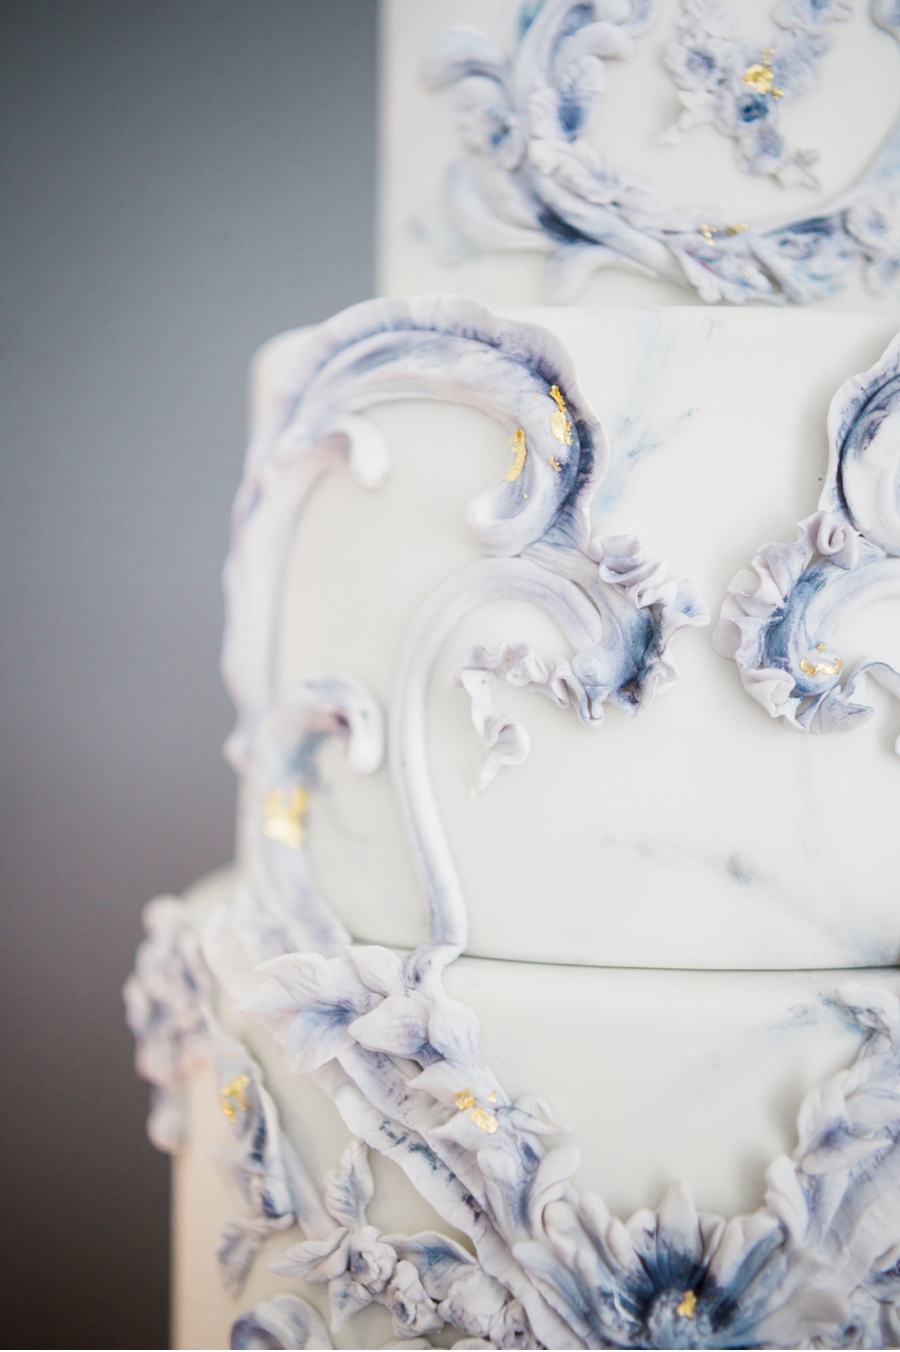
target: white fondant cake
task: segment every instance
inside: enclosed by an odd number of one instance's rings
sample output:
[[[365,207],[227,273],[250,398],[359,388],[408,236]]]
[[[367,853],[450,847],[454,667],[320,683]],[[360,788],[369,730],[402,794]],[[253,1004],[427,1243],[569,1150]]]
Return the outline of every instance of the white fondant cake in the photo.
[[[454,1328],[501,1345],[673,1345],[795,1345],[811,1337],[892,1337],[892,1246],[900,1237],[900,1208],[872,1203],[892,1191],[900,979],[850,943],[866,922],[886,946],[895,880],[888,815],[900,796],[890,598],[900,590],[890,499],[866,494],[860,463],[881,480],[896,456],[897,347],[886,317],[696,311],[558,312],[502,320],[468,301],[374,302],[268,346],[257,365],[255,426],[228,572],[231,618],[225,668],[241,714],[230,752],[244,783],[239,871],[189,903],[157,903],[129,998],[147,1073],[161,1088],[154,1129],[164,1144],[180,1133],[178,1087],[197,1056],[214,1064],[250,1219],[235,1219],[226,1188],[182,1162],[178,1240],[180,1342],[219,1341],[234,1315],[236,1345],[307,1345],[324,1280],[339,1346],[383,1336],[370,1304],[387,1305],[399,1336]],[[727,583],[742,558],[781,583],[780,634],[806,594],[838,586],[837,609],[849,622],[806,633],[799,662],[827,664],[821,691],[792,706],[751,697],[753,663],[726,650],[750,582]],[[346,1223],[364,1249],[340,1248],[341,1190],[370,1192],[353,1137],[385,1155],[378,1177],[384,1197]],[[195,1242],[197,1210],[224,1223],[219,1262],[232,1293],[211,1301]],[[861,703],[835,708],[857,659],[875,660],[885,692],[861,727]],[[806,553],[755,555],[759,531],[792,539],[792,515],[818,543]],[[657,1217],[638,1209],[685,1180],[703,1214],[751,1213],[721,1233],[676,1191]],[[681,1246],[677,1276],[639,1256],[649,1224],[659,1245]],[[669,820],[723,833],[719,853],[675,834]],[[496,780],[470,798],[483,758],[471,717],[495,756]],[[418,914],[394,792],[431,915]],[[392,777],[380,767],[380,698],[390,705]],[[746,965],[755,905],[757,968],[843,966],[844,970],[697,970]],[[748,816],[759,864],[728,867]],[[619,864],[607,822],[635,833],[630,872]],[[636,397],[623,372],[638,351],[656,368]],[[585,388],[626,435],[608,450]],[[192,1150],[216,1148],[207,1114],[194,1110]],[[331,734],[348,740],[349,775],[321,746]],[[265,1239],[271,1267],[235,1299]],[[515,708],[493,687],[497,671],[521,686]],[[764,627],[773,596],[760,586],[750,619]],[[836,472],[854,508],[826,509]],[[675,557],[668,570],[652,560],[654,529]],[[840,1197],[825,1204],[817,1179],[839,1175]],[[852,890],[872,851],[878,856],[866,887]],[[807,832],[806,872],[789,852]],[[476,552],[460,546],[464,511]],[[788,643],[779,670],[793,690]],[[633,1221],[617,1231],[604,1208]]]
[[[550,0],[526,6],[388,0],[385,9],[383,284],[393,294],[464,289],[469,295],[374,301],[268,343],[254,363],[251,447],[234,514],[224,671],[239,717],[227,750],[241,783],[236,867],[146,910],[147,935],[125,994],[141,1072],[154,1086],[149,1133],[175,1159],[175,1337],[178,1347],[900,1347],[900,934],[894,825],[900,805],[900,313],[695,306],[690,299],[860,302],[862,278],[889,285],[896,260],[896,6],[793,0],[732,15],[700,0]],[[477,300],[536,305],[544,258],[551,292],[663,307],[487,310]],[[450,216],[437,206],[439,178],[457,151],[448,85],[456,86],[471,163],[450,173]],[[603,81],[622,118],[587,126]],[[461,254],[458,234],[478,218],[487,255]],[[867,93],[853,126],[834,103]],[[686,206],[719,190],[719,214]],[[439,36],[462,21],[489,34]]]

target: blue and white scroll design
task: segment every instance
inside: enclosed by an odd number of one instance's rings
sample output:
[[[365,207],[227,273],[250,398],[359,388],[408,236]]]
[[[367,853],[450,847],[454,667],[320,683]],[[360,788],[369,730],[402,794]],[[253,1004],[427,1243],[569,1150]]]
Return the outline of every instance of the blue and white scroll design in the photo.
[[[799,539],[789,544],[773,543],[760,548],[750,567],[733,578],[712,640],[718,653],[737,662],[744,688],[768,713],[807,733],[829,733],[867,721],[874,711],[864,700],[869,676],[900,699],[900,672],[876,657],[866,657],[847,670],[836,643],[842,621],[874,601],[900,595],[900,335],[870,370],[847,381],[835,395],[828,414],[829,465],[817,512],[799,523]]]
[[[432,941],[458,951],[467,939],[465,906],[430,785],[425,754],[424,716],[428,674],[442,641],[471,608],[496,599],[527,600],[551,615],[575,651],[571,660],[547,672],[536,658],[528,663],[531,684],[563,708],[571,704],[584,724],[600,724],[608,700],[635,712],[676,678],[668,643],[681,626],[708,623],[708,609],[690,582],[665,580],[665,565],[646,556],[635,536],[590,540],[589,504],[607,468],[607,436],[579,388],[572,360],[556,337],[538,325],[502,319],[475,302],[439,295],[411,300],[376,300],[351,308],[316,329],[280,376],[279,393],[248,451],[245,477],[235,503],[233,545],[225,573],[229,617],[222,667],[239,716],[227,750],[244,783],[243,831],[245,861],[267,873],[266,885],[304,893],[302,924],[322,937],[329,932],[328,920],[312,898],[300,861],[277,865],[284,844],[263,838],[263,800],[274,791],[286,805],[309,788],[305,747],[319,735],[347,730],[368,771],[376,766],[377,715],[348,678],[321,678],[328,686],[276,697],[272,667],[281,580],[298,516],[319,474],[345,463],[364,486],[376,487],[390,468],[388,447],[362,410],[387,401],[412,398],[451,400],[480,408],[508,429],[512,461],[507,474],[468,504],[464,528],[488,558],[456,573],[426,602],[412,621],[398,670],[389,725],[392,772],[415,862],[429,903]],[[486,656],[475,655],[466,670],[486,669]],[[341,942],[340,930],[331,924],[329,942]],[[286,728],[290,745],[275,745]]]
[[[614,267],[665,280],[691,289],[706,303],[758,301],[803,304],[835,294],[861,265],[870,289],[882,293],[900,275],[900,128],[896,128],[860,178],[837,198],[805,213],[762,222],[735,221],[717,208],[675,209],[647,181],[593,145],[586,134],[597,117],[606,80],[604,62],[630,59],[656,8],[653,0],[548,0],[523,7],[518,45],[512,57],[487,33],[465,25],[446,30],[426,57],[422,74],[432,90],[455,89],[458,131],[466,154],[447,166],[446,195],[450,222],[470,247],[480,252],[523,251],[546,254],[545,293],[550,303],[571,304],[596,269]],[[772,99],[737,80],[734,88],[754,97],[733,103],[729,114],[742,128],[739,138],[751,161],[764,171],[775,166],[762,151],[771,144]],[[873,22],[897,38],[900,34],[896,0],[877,0],[871,10]],[[763,143],[741,120],[742,113],[752,119],[766,111]],[[796,0],[791,10],[800,21],[806,0]],[[763,85],[769,84],[751,65],[747,73]],[[806,19],[825,8],[816,2]]]

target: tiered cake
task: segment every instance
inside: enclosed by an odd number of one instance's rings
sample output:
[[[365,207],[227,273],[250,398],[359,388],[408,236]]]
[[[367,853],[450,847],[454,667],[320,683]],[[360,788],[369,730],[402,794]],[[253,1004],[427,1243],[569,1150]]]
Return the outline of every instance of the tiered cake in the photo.
[[[727,32],[721,11],[687,0],[679,18],[645,0],[525,6],[518,59],[502,62],[513,7],[479,4],[489,35],[435,33],[467,6],[394,0],[386,6],[384,273],[388,289],[472,292],[372,301],[268,344],[254,365],[251,449],[235,509],[224,671],[239,717],[227,751],[243,785],[236,868],[147,908],[147,937],[126,991],[141,1072],[155,1084],[150,1135],[175,1154],[176,1336],[177,1346],[747,1347],[900,1346],[900,932],[895,824],[900,803],[900,314],[801,308],[667,307],[683,286],[719,287],[718,300],[820,300],[862,266],[886,283],[897,194],[890,147],[838,207],[823,142],[822,204],[808,157],[791,149],[790,103],[819,100],[848,29],[845,82],[874,61],[872,114],[896,93],[877,62],[895,57],[889,4],[849,19],[843,5],[781,4],[773,14],[781,46],[755,52]],[[635,54],[634,88],[657,107],[668,70],[685,140],[672,148],[700,179],[706,134],[720,138],[756,187],[787,194],[789,225],[734,230],[681,208],[649,225],[649,187],[601,193],[612,172],[583,123],[609,66]],[[553,285],[626,288],[636,263],[660,308],[488,310],[479,300],[535,300],[542,253]],[[458,82],[471,163],[450,173],[455,200],[440,227],[426,177],[445,152],[447,103],[410,82],[423,63],[432,86]],[[766,108],[767,136],[727,121],[744,81]],[[466,255],[487,204],[518,221],[479,240],[517,255]],[[417,164],[423,169],[417,253],[407,229]],[[638,65],[645,30],[657,64]],[[788,239],[816,236],[803,257]],[[712,63],[698,86],[695,54]]]

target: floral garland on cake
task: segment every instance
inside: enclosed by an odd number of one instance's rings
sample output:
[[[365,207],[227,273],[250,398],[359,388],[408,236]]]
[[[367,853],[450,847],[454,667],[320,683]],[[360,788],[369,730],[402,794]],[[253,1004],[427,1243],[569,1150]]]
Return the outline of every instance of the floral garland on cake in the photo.
[[[271,1265],[281,1275],[327,1286],[333,1332],[371,1303],[386,1306],[404,1346],[428,1346],[424,1335],[451,1328],[464,1335],[457,1347],[575,1347],[896,1346],[900,1340],[900,1004],[891,993],[854,985],[839,992],[844,1011],[865,1038],[855,1063],[806,1096],[799,1113],[797,1150],[771,1163],[764,1208],[730,1220],[697,1213],[684,1186],[624,1223],[571,1184],[580,1152],[557,1141],[566,1132],[540,1097],[511,1099],[480,1054],[476,1016],[443,989],[442,970],[465,946],[465,909],[428,781],[424,750],[424,693],[433,658],[450,627],[473,605],[493,596],[528,598],[551,614],[571,640],[576,657],[551,671],[522,644],[465,653],[453,676],[471,694],[476,727],[509,764],[528,749],[516,724],[506,731],[491,703],[491,684],[500,673],[597,723],[608,699],[635,711],[675,677],[667,642],[681,626],[705,622],[705,606],[688,582],[671,582],[630,537],[590,542],[586,508],[605,467],[605,440],[557,340],[536,326],[503,321],[471,302],[444,298],[360,305],[320,327],[280,373],[280,405],[250,449],[227,575],[231,611],[225,668],[240,714],[228,751],[242,774],[242,867],[230,899],[199,923],[195,907],[169,898],[150,903],[145,941],[125,993],[141,1071],[155,1086],[150,1129],[157,1144],[174,1149],[181,1131],[183,1084],[200,1059],[214,1065],[237,1147],[233,1170],[252,1215],[227,1225],[219,1255],[225,1282],[237,1290],[263,1240],[296,1224],[304,1236]],[[390,756],[410,841],[431,911],[432,940],[411,954],[351,942],[312,884],[303,849],[303,811],[316,782],[315,756],[325,736],[343,738],[350,764],[362,774],[378,767],[386,738],[378,704],[357,682],[342,676],[314,676],[275,698],[270,667],[274,598],[297,515],[320,472],[346,461],[365,482],[376,483],[386,467],[386,449],[359,410],[382,399],[425,395],[473,402],[513,428],[511,471],[468,509],[468,528],[490,558],[452,577],[415,616],[400,663],[391,715]],[[288,1071],[309,1076],[331,1099],[354,1139],[319,1190],[287,1141],[256,1061],[224,1028],[212,995],[217,983],[282,1044]],[[443,1222],[467,1237],[471,1250],[436,1231],[382,1235],[367,1219],[374,1185],[366,1153],[372,1150],[395,1162]],[[242,1315],[231,1330],[233,1347],[325,1347],[330,1340],[319,1314],[297,1296],[283,1292]]]
[[[514,250],[546,253],[545,288],[550,302],[572,302],[594,270],[611,265],[692,288],[705,303],[760,301],[806,304],[835,293],[861,262],[871,289],[884,292],[900,273],[900,131],[895,131],[870,168],[847,193],[813,212],[766,223],[734,222],[716,210],[675,211],[649,183],[591,145],[586,135],[605,86],[604,61],[629,59],[655,11],[655,0],[548,0],[523,12],[518,48],[511,58],[484,31],[462,26],[445,31],[425,61],[424,78],[431,89],[455,88],[459,135],[469,155],[450,164],[445,181],[451,223],[476,251]],[[822,26],[846,15],[840,0],[784,0],[773,17],[790,39],[751,61],[751,52],[727,36],[728,16],[721,6],[691,0],[665,60],[680,89],[684,110],[674,133],[705,119],[736,139],[745,168],[788,180],[809,177],[810,154],[789,155],[776,126],[778,95],[808,88],[826,38]],[[900,39],[900,14],[893,0],[876,0],[871,9],[873,22]]]

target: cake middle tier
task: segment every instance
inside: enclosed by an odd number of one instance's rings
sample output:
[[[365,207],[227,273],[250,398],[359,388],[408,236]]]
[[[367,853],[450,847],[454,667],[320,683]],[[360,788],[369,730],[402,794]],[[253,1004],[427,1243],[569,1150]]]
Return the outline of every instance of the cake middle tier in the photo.
[[[501,681],[491,697],[504,718],[527,727],[531,751],[522,764],[504,766],[483,792],[475,792],[485,753],[473,728],[469,694],[446,679],[475,646],[495,655],[503,642],[528,645],[549,667],[573,654],[550,617],[520,600],[499,600],[472,610],[451,629],[434,663],[427,707],[428,758],[437,804],[470,913],[470,955],[586,965],[738,969],[878,966],[900,956],[896,825],[900,803],[900,763],[893,749],[900,713],[889,693],[869,686],[874,716],[862,726],[815,736],[770,715],[743,687],[737,665],[714,651],[711,636],[730,581],[767,541],[794,541],[798,522],[814,513],[826,472],[828,407],[839,386],[877,361],[899,326],[895,315],[665,309],[519,312],[557,334],[574,359],[581,387],[610,435],[610,464],[593,504],[592,531],[601,538],[638,536],[648,558],[665,559],[669,578],[690,580],[706,601],[713,623],[676,633],[671,645],[679,680],[632,716],[608,703],[602,727],[584,727],[573,712]],[[392,469],[374,493],[341,472],[323,477],[302,515],[286,576],[278,657],[281,689],[316,672],[339,671],[364,683],[387,707],[406,632],[418,609],[462,567],[482,557],[460,524],[465,505],[493,481],[516,476],[507,430],[473,408],[419,399],[367,410],[391,449]],[[322,889],[356,938],[411,948],[427,937],[424,908],[386,767],[369,777],[354,776],[335,744],[325,748],[306,823],[312,862]],[[898,600],[885,596],[852,615],[807,663],[851,667],[865,655],[900,667]],[[254,417],[264,423],[306,338],[297,332],[273,341],[257,360]]]

